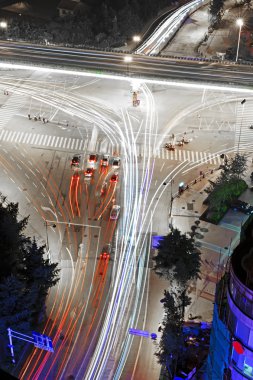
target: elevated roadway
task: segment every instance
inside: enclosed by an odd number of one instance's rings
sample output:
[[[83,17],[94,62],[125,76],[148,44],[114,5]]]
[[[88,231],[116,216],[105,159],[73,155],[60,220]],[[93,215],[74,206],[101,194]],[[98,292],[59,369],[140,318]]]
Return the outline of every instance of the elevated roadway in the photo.
[[[105,52],[54,47],[47,47],[18,43],[0,41],[0,62],[11,62],[38,65],[42,65],[59,68],[68,68],[101,73],[102,72],[131,76],[134,78],[153,78],[165,80],[194,82],[218,85],[236,86],[240,87],[251,88],[253,81],[253,75],[251,66],[228,64],[198,61],[174,60],[166,58],[145,56],[136,54],[132,55],[132,62],[126,63],[124,60],[125,54],[113,52]]]

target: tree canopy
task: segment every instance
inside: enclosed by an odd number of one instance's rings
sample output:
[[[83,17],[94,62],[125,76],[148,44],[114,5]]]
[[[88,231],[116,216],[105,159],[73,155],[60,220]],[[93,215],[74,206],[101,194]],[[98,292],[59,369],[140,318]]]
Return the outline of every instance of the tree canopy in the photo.
[[[45,313],[45,302],[49,289],[57,283],[59,270],[56,263],[51,263],[45,257],[45,246],[38,246],[35,239],[25,236],[24,231],[27,225],[28,218],[20,218],[17,203],[7,203],[5,197],[0,194],[0,257],[1,261],[0,278],[0,342],[3,346],[7,346],[7,333],[6,329],[9,327],[23,333],[31,332],[31,330],[38,323],[38,317]],[[0,363],[4,363],[7,358],[1,357]],[[20,345],[18,342],[15,346],[16,352]]]
[[[195,247],[194,240],[185,234],[182,234],[176,227],[166,236],[159,241],[158,254],[153,259],[155,263],[154,268],[155,273],[166,278],[172,282],[174,280],[181,284],[183,288],[184,288],[188,281],[199,278],[201,262],[200,255],[200,251]]]

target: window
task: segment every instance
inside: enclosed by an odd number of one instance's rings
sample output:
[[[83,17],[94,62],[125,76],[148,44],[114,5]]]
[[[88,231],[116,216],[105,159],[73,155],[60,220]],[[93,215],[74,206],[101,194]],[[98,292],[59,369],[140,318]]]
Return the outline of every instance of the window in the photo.
[[[246,375],[253,379],[253,367],[252,367],[253,365],[252,360],[251,360],[247,358],[244,359],[244,364],[243,371]]]
[[[245,344],[248,345],[248,343],[250,332],[250,328],[248,327],[239,320],[237,322],[236,332],[236,336]]]

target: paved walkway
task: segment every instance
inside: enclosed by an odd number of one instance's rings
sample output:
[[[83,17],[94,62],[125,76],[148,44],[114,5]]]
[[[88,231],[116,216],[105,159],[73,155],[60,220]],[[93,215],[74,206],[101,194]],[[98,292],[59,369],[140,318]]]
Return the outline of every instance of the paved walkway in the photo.
[[[236,24],[236,20],[240,17],[249,20],[252,10],[245,5],[243,6],[236,7],[234,2],[231,0],[227,0],[224,4],[224,14],[221,25],[219,29],[208,32],[209,22],[209,11],[208,13],[209,4],[200,8],[189,17],[177,33],[174,38],[160,55],[168,56],[172,55],[186,57],[188,56],[195,57],[217,58],[217,53],[225,53],[228,48],[232,48],[236,50],[238,38],[238,27]],[[248,32],[242,29],[242,37],[241,39],[239,56],[245,58],[253,55],[253,48],[250,47]],[[208,35],[208,40],[203,42],[205,35]]]

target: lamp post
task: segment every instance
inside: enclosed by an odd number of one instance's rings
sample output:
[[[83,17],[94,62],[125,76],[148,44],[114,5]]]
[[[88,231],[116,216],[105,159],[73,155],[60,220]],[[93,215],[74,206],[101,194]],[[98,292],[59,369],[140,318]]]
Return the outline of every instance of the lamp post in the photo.
[[[246,99],[244,99],[241,101],[242,109],[242,113],[240,126],[239,133],[238,144],[237,149],[237,153],[239,153],[240,142],[241,138],[241,133],[243,120],[244,112],[244,108],[246,101]]]
[[[129,65],[132,61],[132,57],[130,56],[125,56],[124,59],[125,64],[126,63],[127,74],[129,77]]]
[[[4,30],[5,32],[5,36],[7,40],[7,34],[8,26],[7,22],[2,20],[1,22],[0,20],[0,28]]]
[[[239,27],[238,42],[237,46],[236,59],[236,63],[238,60],[239,49],[241,34],[241,30],[243,25],[243,21],[242,19],[238,19],[236,22],[236,23]]]
[[[137,42],[136,43],[141,41],[141,37],[137,35],[134,35],[133,38],[133,42]]]
[[[45,220],[44,225],[45,225],[46,233],[46,248],[48,257],[50,258],[49,255],[49,250],[50,250],[49,246],[48,231],[48,227],[56,228],[56,224],[54,223],[50,223],[50,224],[46,221],[48,220]]]

